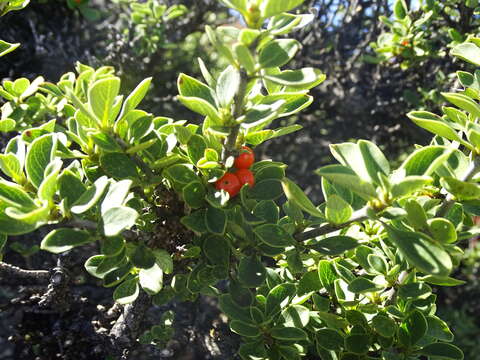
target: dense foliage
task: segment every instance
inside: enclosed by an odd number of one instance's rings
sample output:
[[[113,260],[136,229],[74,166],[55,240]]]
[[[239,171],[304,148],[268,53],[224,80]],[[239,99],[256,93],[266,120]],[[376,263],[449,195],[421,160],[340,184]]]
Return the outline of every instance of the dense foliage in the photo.
[[[303,46],[289,34],[306,28],[316,15],[291,13],[303,0],[273,1],[222,0],[243,17],[246,27],[231,26],[205,27],[206,34],[220,61],[218,72],[199,58],[198,64],[203,80],[181,73],[177,81],[179,103],[203,119],[201,124],[152,114],[137,108],[150,91],[151,77],[141,81],[129,95],[122,95],[121,81],[111,66],[90,67],[81,63],[55,83],[39,77],[31,81],[25,78],[3,81],[0,91],[3,100],[0,130],[19,133],[10,139],[0,160],[3,178],[0,182],[0,249],[13,237],[46,228],[40,249],[59,254],[97,242],[99,251],[85,262],[85,270],[108,288],[114,288],[113,299],[127,310],[145,302],[146,293],[158,307],[174,300],[194,300],[203,295],[218,297],[220,309],[228,316],[230,328],[243,339],[237,354],[244,359],[299,359],[303,357],[327,359],[463,359],[462,350],[451,344],[454,334],[437,314],[436,297],[431,286],[454,286],[464,283],[450,276],[462,258],[461,242],[475,236],[474,216],[480,215],[478,182],[480,143],[480,85],[477,72],[457,72],[463,90],[441,94],[452,106],[442,108],[442,116],[423,110],[408,113],[413,123],[435,135],[427,146],[418,146],[396,167],[372,141],[359,140],[329,146],[338,163],[317,169],[324,202],[317,206],[287,174],[287,164],[274,160],[245,159],[245,144],[257,151],[257,145],[301,130],[301,125],[281,122],[313,104],[312,90],[327,77],[316,67],[286,68]],[[167,22],[188,10],[181,7],[153,7],[153,1],[132,7],[133,28],[123,36],[150,31],[143,16],[157,16]],[[138,337],[141,343],[164,346],[171,335],[172,315],[166,311],[158,324]],[[471,36],[455,46],[452,55],[480,67],[479,39]],[[165,28],[159,27],[160,34],[131,39],[139,55],[168,49],[162,39]],[[407,5],[399,0],[395,7],[397,20],[405,20]],[[253,180],[239,175],[246,170]],[[119,344],[112,333],[113,346]]]

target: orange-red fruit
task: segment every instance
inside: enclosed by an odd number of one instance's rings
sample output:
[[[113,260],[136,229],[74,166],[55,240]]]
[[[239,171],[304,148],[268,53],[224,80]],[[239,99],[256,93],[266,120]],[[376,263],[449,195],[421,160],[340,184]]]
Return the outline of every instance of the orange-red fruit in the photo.
[[[255,157],[252,149],[246,146],[243,146],[241,152],[239,156],[235,158],[234,164],[235,168],[240,169],[248,169],[254,163],[255,159]]]
[[[253,187],[255,183],[255,179],[253,174],[250,170],[246,169],[238,169],[235,173],[239,180],[242,187],[244,184],[248,184],[251,187]]]
[[[230,197],[233,197],[237,195],[240,190],[242,186],[239,179],[235,174],[228,172],[227,171],[223,177],[216,181],[215,186],[217,190],[224,190],[229,193]]]

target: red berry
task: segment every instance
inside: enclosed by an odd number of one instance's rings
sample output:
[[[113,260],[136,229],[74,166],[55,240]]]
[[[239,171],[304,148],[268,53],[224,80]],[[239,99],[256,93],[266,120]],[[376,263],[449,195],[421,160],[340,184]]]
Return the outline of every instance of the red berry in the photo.
[[[246,169],[238,169],[235,173],[239,180],[242,187],[244,184],[248,184],[251,187],[253,187],[255,183],[255,179],[253,174],[250,170]]]
[[[252,149],[246,146],[243,146],[241,152],[239,156],[235,158],[234,165],[237,169],[248,169],[254,163],[255,159],[255,157]]]
[[[224,190],[229,193],[230,197],[233,197],[237,195],[241,188],[240,180],[238,178],[235,174],[228,172],[223,176],[223,177],[216,181],[215,186],[217,190]]]

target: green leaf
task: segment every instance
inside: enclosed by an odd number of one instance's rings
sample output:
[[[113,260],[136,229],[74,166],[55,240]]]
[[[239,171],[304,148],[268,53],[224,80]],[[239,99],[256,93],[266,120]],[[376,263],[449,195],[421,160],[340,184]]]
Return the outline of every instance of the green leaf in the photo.
[[[139,281],[141,286],[149,295],[153,295],[159,293],[163,286],[163,272],[161,268],[155,263],[153,266],[147,269],[141,269],[139,273]]]
[[[451,194],[455,196],[459,200],[477,200],[480,196],[480,186],[475,183],[471,182],[462,181],[451,177],[442,177],[440,180],[440,184]]]
[[[221,235],[225,232],[227,223],[227,217],[225,211],[221,209],[209,206],[205,214],[205,223],[208,230],[212,233]]]
[[[100,122],[101,127],[111,126],[113,121],[110,118],[111,112],[115,99],[119,93],[120,85],[120,79],[115,77],[110,77],[96,81],[89,89],[88,94],[88,101],[90,108]]]
[[[318,265],[318,273],[320,280],[324,288],[325,287],[328,291],[332,287],[334,282],[338,277],[336,273],[335,269],[330,261],[326,260],[320,260],[319,264]]]
[[[61,160],[55,159],[48,165],[45,171],[45,177],[39,187],[38,192],[38,199],[45,201],[51,201],[57,190],[57,183],[58,175],[63,164]]]
[[[13,235],[18,235],[25,234],[31,232],[37,228],[37,224],[28,223],[10,217],[3,212],[0,212],[0,233],[4,234]]]
[[[208,231],[205,223],[206,219],[205,216],[206,210],[202,209],[199,210],[194,212],[190,214],[181,218],[180,222],[188,228],[195,232],[200,233],[204,233]]]
[[[397,183],[393,184],[391,189],[391,193],[394,198],[397,198],[408,195],[420,190],[426,186],[432,183],[433,179],[428,176],[408,176],[403,179]]]
[[[65,207],[69,208],[79,199],[81,195],[85,192],[86,188],[80,179],[69,170],[64,170],[57,180],[57,186],[61,197],[65,202]]]
[[[329,196],[326,203],[325,214],[327,221],[336,225],[344,223],[348,221],[352,215],[353,211],[352,207],[344,200],[339,196],[334,194]]]
[[[241,282],[246,286],[250,288],[258,287],[262,285],[265,281],[266,277],[266,271],[265,267],[257,256],[253,255],[252,256],[241,258],[238,268],[238,277]]]
[[[268,80],[276,84],[287,86],[298,89],[308,89],[314,87],[318,85],[325,80],[326,76],[325,74],[322,74],[320,70],[312,68],[305,68],[298,70],[287,70],[274,75],[269,73],[269,75],[265,74],[263,77]]]
[[[9,217],[24,223],[35,225],[36,228],[44,224],[49,220],[50,216],[50,207],[48,202],[44,202],[41,207],[34,208],[33,210],[25,211],[21,209],[14,207],[9,207],[5,209],[5,214]]]
[[[114,290],[113,296],[114,300],[118,303],[122,305],[129,304],[136,300],[139,294],[138,278],[137,277],[125,281]]]
[[[250,343],[245,343],[241,344],[238,353],[240,356],[242,360],[248,360],[255,359],[264,360],[268,359],[268,355],[265,349],[265,344],[264,346],[263,342],[258,342],[252,343],[248,342]]]
[[[242,336],[247,337],[256,337],[260,335],[260,332],[257,326],[245,323],[241,321],[237,320],[232,320],[229,325],[230,325],[230,329],[234,332]]]
[[[298,288],[297,291],[298,295],[303,295],[313,291],[317,291],[321,290],[323,286],[320,280],[319,276],[318,271],[313,270],[304,274],[300,280],[298,284]]]
[[[352,191],[361,197],[366,200],[371,200],[377,197],[375,188],[373,185],[363,180],[350,169],[342,165],[328,165],[316,170],[316,174],[321,176],[325,178],[332,183],[344,186]]]
[[[313,19],[307,15],[296,15],[288,13],[283,13],[273,17],[268,24],[268,29],[272,35],[278,36],[287,34],[296,28],[300,28],[308,24]]]
[[[318,345],[325,349],[329,350],[340,351],[344,346],[344,339],[342,335],[337,331],[332,329],[324,328],[325,329],[320,329],[315,333],[315,337]]]
[[[427,322],[425,316],[418,310],[414,310],[405,320],[405,325],[409,335],[411,344],[414,345],[419,342],[422,337],[426,334],[427,330]]]
[[[296,288],[294,284],[285,283],[277,285],[270,290],[266,298],[265,313],[267,317],[272,317],[276,314],[280,313],[281,310],[285,308],[295,294]]]
[[[123,205],[129,193],[130,188],[132,184],[132,180],[122,180],[117,182],[112,182],[109,187],[107,193],[104,198],[101,205],[101,214],[105,213],[109,208],[121,206]]]
[[[193,181],[184,187],[182,191],[183,193],[183,198],[188,206],[192,208],[198,208],[202,206],[205,202],[206,190],[203,184],[197,181]]]
[[[285,230],[280,226],[273,224],[267,224],[256,227],[253,232],[258,236],[260,240],[270,246],[283,248],[284,247],[290,246],[295,244],[295,241],[291,235]]]
[[[288,341],[300,341],[307,340],[308,338],[307,334],[302,330],[298,328],[294,327],[275,327],[270,330],[270,334],[274,339]]]
[[[368,263],[372,269],[381,274],[382,274],[386,275],[388,271],[388,266],[387,262],[384,257],[379,255],[373,254],[368,254],[367,259]]]
[[[215,109],[217,106],[213,92],[211,88],[199,81],[194,78],[182,73],[179,77],[177,82],[179,93],[182,97],[191,97],[203,99]]]
[[[375,181],[379,185],[381,182],[379,177],[379,173],[383,174],[387,176],[390,174],[390,166],[388,161],[385,156],[379,148],[373,143],[369,141],[363,140],[358,140],[358,146],[359,150],[364,162],[367,171],[371,179]]]
[[[0,57],[1,57],[13,51],[20,46],[20,43],[9,43],[5,41],[1,40],[0,41]]]
[[[441,218],[436,218],[428,220],[428,224],[430,232],[433,238],[441,243],[453,243],[457,241],[457,233],[455,227],[452,222],[447,219]]]
[[[198,177],[192,169],[191,167],[185,164],[176,164],[169,167],[164,171],[164,175],[174,182],[185,185],[190,183],[194,181],[199,181]]]
[[[248,73],[252,73],[255,72],[256,63],[249,48],[244,44],[240,43],[236,43],[233,48],[234,53],[237,60],[240,64],[242,66],[246,69]]]
[[[384,288],[383,287],[376,284],[372,281],[364,277],[357,277],[355,280],[351,281],[349,285],[348,286],[348,290],[354,293],[362,293],[375,292],[380,290]]]
[[[400,169],[405,171],[405,176],[429,176],[433,174],[438,167],[448,160],[452,152],[451,150],[443,146],[427,146],[416,150],[404,161]]]
[[[100,156],[100,165],[108,175],[114,178],[119,179],[124,179],[129,178],[138,179],[139,176],[137,168],[135,163],[130,157],[123,153],[117,152],[110,152],[104,153]]]
[[[323,213],[318,210],[304,193],[301,188],[288,178],[282,179],[282,184],[283,190],[288,200],[293,202],[297,205],[304,211],[310,214],[310,215],[323,218],[324,217]]]
[[[125,243],[123,238],[119,236],[115,236],[113,237],[106,237],[102,239],[101,246],[101,251],[103,255],[108,256],[116,256],[120,254],[125,247]]]
[[[172,258],[168,252],[162,249],[154,249],[152,251],[155,258],[156,264],[162,269],[164,273],[168,274],[172,274],[174,266]]]
[[[4,174],[12,178],[17,184],[23,177],[22,165],[19,160],[15,155],[11,153],[5,154],[0,154],[0,168]]]
[[[477,66],[480,66],[480,48],[476,45],[470,42],[466,42],[458,45],[453,48],[451,52],[452,55],[457,57],[463,60],[471,63]]]
[[[309,248],[319,252],[326,255],[334,256],[343,254],[346,251],[353,249],[359,245],[358,241],[351,237],[338,235],[339,236],[333,236],[320,240],[316,241],[313,243],[304,244]]]
[[[464,356],[462,350],[455,346],[451,344],[446,343],[442,343],[434,343],[426,346],[419,351],[420,354],[427,356],[435,357],[436,359],[449,360],[460,360],[464,359]]]
[[[289,11],[293,9],[302,4],[306,0],[284,0],[280,1],[276,0],[265,0],[260,3],[260,9],[262,18],[266,18],[271,17],[278,14]]]
[[[125,229],[129,228],[135,224],[136,220],[139,215],[134,209],[128,207],[122,206],[112,207],[107,210],[102,214],[103,232],[106,236],[115,236],[121,233]]]
[[[448,342],[453,341],[454,337],[453,333],[450,330],[447,324],[442,320],[435,316],[427,316],[427,323],[428,325],[427,336],[432,337],[438,340]]]
[[[381,336],[389,338],[395,335],[395,334],[397,330],[397,326],[395,321],[386,315],[378,314],[372,320],[372,325],[376,332],[380,334]]]
[[[260,67],[265,68],[280,67],[284,65],[290,61],[294,57],[300,46],[299,42],[293,39],[278,39],[270,42],[260,51],[259,58]]]
[[[134,264],[133,265],[139,268],[148,269],[154,266],[156,262],[156,258],[152,250],[144,245],[141,244],[136,246],[133,252],[130,257],[130,261]]]
[[[39,187],[44,178],[45,169],[54,158],[57,146],[57,138],[55,134],[46,134],[35,139],[30,145],[27,151],[25,166],[28,180],[37,188]]]
[[[224,108],[228,108],[232,103],[236,94],[237,94],[241,80],[239,71],[232,66],[229,66],[221,73],[218,79],[217,84],[216,91],[218,98],[219,106]]]
[[[407,218],[409,222],[415,229],[420,230],[427,228],[427,217],[425,212],[421,205],[414,199],[409,199],[405,202],[404,207],[407,212]]]
[[[9,182],[5,181],[0,181],[0,200],[11,206],[17,207],[21,207],[27,211],[32,210],[37,207],[33,200],[23,189],[23,188],[14,183]]]
[[[108,178],[105,175],[96,180],[94,184],[87,189],[78,199],[72,206],[71,211],[76,214],[82,214],[90,209],[99,201],[101,197],[104,193],[109,182]]]
[[[97,132],[93,133],[89,133],[90,138],[94,141],[95,144],[103,150],[111,152],[116,152],[121,151],[121,147],[118,144],[113,137],[106,133],[102,132]]]
[[[225,5],[229,7],[237,10],[242,13],[244,13],[246,9],[247,5],[247,0],[221,0]]]
[[[3,132],[9,132],[14,130],[16,126],[16,121],[12,119],[8,118],[7,118],[0,120],[0,131]]]
[[[249,196],[257,200],[274,200],[278,198],[283,195],[282,183],[277,179],[265,179],[267,180],[258,181],[253,188],[249,188]]]
[[[228,265],[230,261],[230,247],[227,239],[221,236],[213,235],[208,237],[204,240],[202,248],[205,255],[212,265]]]
[[[264,200],[266,201],[261,201],[257,204],[253,210],[253,215],[263,219],[268,222],[274,224],[278,222],[279,218],[279,209],[275,202],[270,200]]]
[[[426,111],[414,111],[407,114],[408,117],[417,125],[431,132],[432,133],[453,141],[462,141],[458,135],[455,130],[454,130],[437,115]]]
[[[137,86],[130,94],[125,100],[123,104],[122,109],[118,117],[119,120],[123,118],[126,114],[132,110],[134,110],[143,99],[147,93],[151,83],[152,79],[153,78],[149,77],[140,82]]]
[[[388,225],[387,230],[390,238],[411,264],[426,274],[444,276],[448,276],[452,269],[452,261],[448,253],[440,246],[428,239],[423,235],[419,233],[398,230]]]
[[[406,5],[405,0],[396,0],[395,4],[394,5],[394,14],[397,19],[402,20],[407,16],[407,12],[408,10]]]
[[[220,310],[224,313],[230,318],[235,320],[239,320],[245,323],[251,323],[250,312],[245,308],[240,306],[234,302],[230,294],[228,294],[219,296],[219,306]]]
[[[454,278],[448,277],[442,277],[429,275],[422,277],[418,279],[434,285],[445,286],[454,286],[463,285],[467,282],[466,281],[460,280]]]
[[[480,117],[480,106],[473,100],[469,97],[465,95],[456,93],[441,93],[448,101],[462,109],[468,112],[477,118]]]
[[[283,317],[285,326],[290,327],[294,327],[303,328],[307,326],[310,320],[310,311],[307,307],[300,305],[291,305],[284,310],[282,312],[281,316]]]
[[[398,293],[399,297],[405,299],[420,298],[424,298],[431,294],[433,292],[432,291],[431,287],[424,283],[418,282],[414,282],[416,283],[410,283],[400,286]]]
[[[52,231],[47,235],[43,239],[40,246],[41,249],[57,254],[63,252],[67,251],[75,247],[80,246],[96,240],[86,231],[75,229],[65,228],[61,228]]]
[[[368,352],[370,345],[370,343],[368,335],[358,334],[352,334],[354,335],[350,335],[345,338],[345,346],[347,350],[356,354],[363,354]]]
[[[207,150],[207,145],[203,137],[199,135],[193,134],[190,138],[187,145],[188,145],[187,150],[189,157],[191,160],[193,164],[198,164],[197,163],[204,155],[206,148]]]

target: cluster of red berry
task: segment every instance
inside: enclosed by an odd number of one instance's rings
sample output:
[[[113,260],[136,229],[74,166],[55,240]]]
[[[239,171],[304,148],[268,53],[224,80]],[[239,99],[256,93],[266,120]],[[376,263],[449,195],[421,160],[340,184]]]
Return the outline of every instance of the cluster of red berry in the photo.
[[[243,185],[247,184],[251,187],[253,187],[255,183],[254,175],[249,169],[255,160],[254,154],[252,149],[246,146],[243,146],[240,155],[236,157],[234,162],[235,172],[226,172],[223,177],[216,181],[215,186],[217,190],[224,190],[229,193],[230,197],[236,196],[242,187]]]

